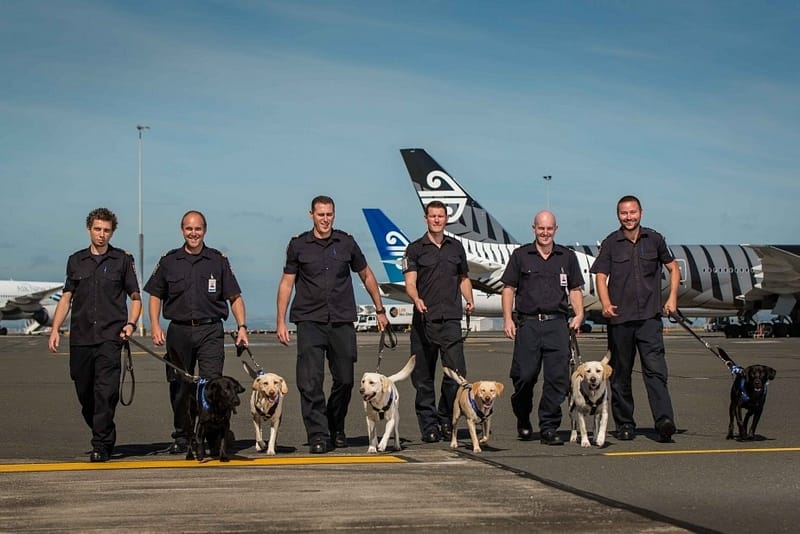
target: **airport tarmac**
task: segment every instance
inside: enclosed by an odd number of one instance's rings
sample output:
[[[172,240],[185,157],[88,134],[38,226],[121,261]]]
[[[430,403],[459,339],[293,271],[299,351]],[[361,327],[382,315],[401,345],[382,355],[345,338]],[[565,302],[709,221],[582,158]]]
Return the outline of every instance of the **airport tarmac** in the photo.
[[[457,452],[446,443],[422,443],[413,408],[414,391],[410,381],[399,383],[403,450],[369,456],[362,404],[355,391],[347,420],[348,447],[323,455],[309,455],[294,382],[295,346],[281,347],[270,333],[251,336],[252,355],[266,370],[284,375],[290,384],[275,458],[256,453],[248,403],[250,381],[230,345],[225,370],[249,388],[233,421],[235,457],[230,463],[192,462],[162,452],[170,443],[171,422],[163,364],[142,352],[134,352],[135,392],[132,405],[117,408],[118,443],[112,461],[100,465],[87,462],[90,434],[82,420],[68,371],[67,338],[60,354],[47,353],[45,336],[0,336],[0,405],[2,412],[0,458],[0,531],[132,531],[320,532],[376,529],[398,532],[461,528],[507,532],[554,531],[590,532],[609,530],[624,532],[794,532],[800,519],[800,428],[795,405],[800,383],[800,339],[734,340],[703,333],[704,338],[723,347],[740,366],[761,363],[777,369],[758,431],[768,439],[751,443],[726,440],[731,377],[724,363],[688,334],[673,331],[666,335],[671,388],[678,432],[670,444],[657,443],[638,366],[634,380],[639,430],[635,441],[621,442],[611,435],[605,448],[584,449],[575,443],[556,447],[518,440],[508,398],[512,390],[508,374],[513,343],[495,334],[472,333],[465,343],[469,378],[499,380],[508,387],[495,410],[491,444],[480,454],[472,454],[466,429],[461,423]],[[378,335],[360,334],[356,379],[377,366]],[[381,369],[387,375],[401,368],[408,355],[408,335],[401,335],[398,349],[385,352]],[[606,340],[600,333],[580,336],[583,361],[601,358]],[[568,440],[569,420],[565,413],[560,435]],[[130,396],[129,380],[123,394]]]

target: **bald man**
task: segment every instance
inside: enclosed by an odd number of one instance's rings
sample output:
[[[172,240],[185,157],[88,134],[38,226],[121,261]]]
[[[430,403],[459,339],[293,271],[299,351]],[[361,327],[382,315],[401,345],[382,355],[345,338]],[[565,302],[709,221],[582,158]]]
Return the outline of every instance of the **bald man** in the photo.
[[[544,378],[538,412],[538,419],[541,444],[560,445],[564,443],[558,432],[562,417],[561,405],[566,397],[569,385],[569,329],[579,330],[584,318],[582,292],[584,281],[575,253],[568,248],[555,244],[554,238],[558,228],[555,215],[549,211],[540,211],[534,218],[532,227],[535,238],[534,242],[520,247],[513,252],[503,276],[502,304],[505,336],[515,341],[510,374],[514,387],[511,403],[516,418],[519,439],[526,441],[532,439],[532,425],[530,419],[533,403],[533,391],[541,370]]]

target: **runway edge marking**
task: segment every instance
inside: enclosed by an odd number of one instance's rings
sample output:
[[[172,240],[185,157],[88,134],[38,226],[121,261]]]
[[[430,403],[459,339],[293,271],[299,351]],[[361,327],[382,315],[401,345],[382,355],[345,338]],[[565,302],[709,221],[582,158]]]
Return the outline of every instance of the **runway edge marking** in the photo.
[[[800,452],[800,447],[787,447],[785,448],[759,448],[737,449],[718,449],[696,450],[659,451],[647,451],[615,452],[603,453],[604,456],[646,456],[669,455],[694,454],[716,454],[739,453],[754,453],[777,452]]]
[[[189,468],[267,467],[295,465],[336,465],[359,464],[386,464],[409,463],[406,459],[391,455],[385,456],[337,456],[315,457],[259,458],[234,458],[227,462],[221,462],[217,460],[209,460],[201,462],[194,460],[178,460],[114,461],[99,463],[81,462],[0,464],[0,473],[41,472],[101,470],[140,469]]]

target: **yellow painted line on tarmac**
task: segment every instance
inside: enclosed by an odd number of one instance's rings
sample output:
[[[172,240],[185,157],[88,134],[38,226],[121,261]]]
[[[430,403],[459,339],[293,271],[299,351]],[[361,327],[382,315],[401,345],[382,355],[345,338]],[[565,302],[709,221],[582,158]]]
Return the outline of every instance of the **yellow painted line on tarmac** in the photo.
[[[646,456],[669,455],[700,454],[715,454],[738,453],[755,453],[778,452],[800,452],[800,447],[789,447],[787,448],[761,448],[739,449],[719,449],[697,450],[642,451],[636,452],[616,452],[604,453],[604,456]]]
[[[264,467],[298,465],[331,465],[408,463],[405,459],[395,456],[371,456],[336,456],[253,458],[233,458],[228,462],[221,462],[217,460],[207,460],[200,462],[193,460],[175,460],[113,461],[99,463],[81,462],[0,464],[0,473],[41,472],[133,469],[193,468],[248,467]]]

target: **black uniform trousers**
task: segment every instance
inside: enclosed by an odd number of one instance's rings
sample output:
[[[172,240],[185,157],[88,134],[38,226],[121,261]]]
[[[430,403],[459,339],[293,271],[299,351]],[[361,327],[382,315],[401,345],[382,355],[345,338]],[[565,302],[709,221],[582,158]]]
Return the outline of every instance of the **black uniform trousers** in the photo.
[[[222,321],[210,324],[195,326],[170,323],[167,334],[166,346],[169,361],[182,368],[193,376],[196,364],[200,378],[215,378],[222,375],[224,363],[224,333]],[[193,433],[191,417],[189,412],[190,402],[195,391],[196,385],[185,379],[172,367],[166,366],[170,400],[173,411],[173,422],[174,430],[172,437],[176,439],[186,439]]]
[[[92,431],[92,450],[112,452],[116,441],[116,430],[114,420],[115,412],[119,399],[119,394],[121,367],[121,341],[108,341],[99,344],[91,345],[76,345],[70,347],[70,376],[74,383],[77,396],[82,408],[81,413],[86,423]]]
[[[542,393],[538,410],[538,419],[540,432],[559,429],[562,418],[562,410],[561,406],[567,395],[569,384],[569,328],[565,318],[540,321],[535,317],[519,316],[517,320],[517,328],[510,374],[514,387],[514,392],[511,397],[513,411],[519,421],[527,421],[533,408],[534,387],[538,380],[540,371],[543,371],[543,379]]]
[[[310,443],[318,439],[328,439],[333,432],[344,431],[346,418],[354,384],[354,365],[357,360],[357,349],[355,328],[352,322],[336,323],[324,323],[312,321],[298,321],[297,326],[297,355],[296,370],[297,384],[301,398],[301,411],[308,438]],[[326,358],[332,379],[331,390],[326,404],[323,387],[324,381],[324,365]]]
[[[617,428],[624,424],[636,426],[634,416],[634,400],[632,392],[632,371],[637,349],[640,357],[643,377],[654,422],[667,417],[674,420],[672,404],[667,385],[668,373],[663,338],[663,324],[660,316],[651,319],[627,322],[620,324],[608,325],[608,346],[612,355],[609,364],[614,369],[611,377],[612,397],[612,412]]]
[[[411,375],[412,383],[416,389],[415,406],[420,431],[423,435],[434,431],[438,433],[442,423],[451,424],[454,403],[459,385],[448,376],[443,376],[438,407],[436,406],[435,379],[440,352],[442,364],[457,372],[463,377],[467,377],[460,320],[428,321],[416,312],[412,320],[412,328],[410,337],[411,353],[416,355],[416,363]]]

